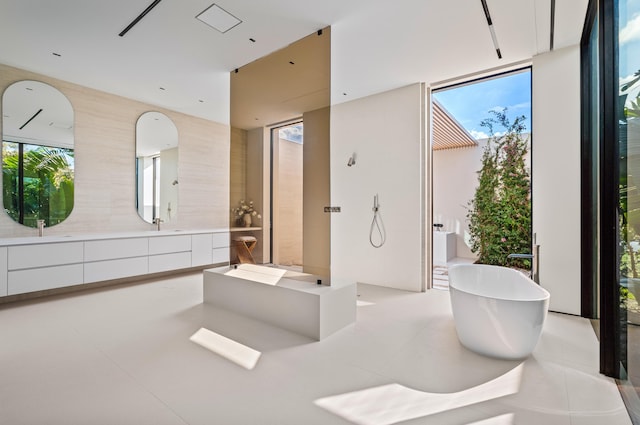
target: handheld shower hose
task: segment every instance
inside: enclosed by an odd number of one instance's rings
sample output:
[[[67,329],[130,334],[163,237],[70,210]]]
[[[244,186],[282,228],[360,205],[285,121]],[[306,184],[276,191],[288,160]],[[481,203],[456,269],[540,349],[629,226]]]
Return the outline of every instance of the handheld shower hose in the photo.
[[[374,204],[372,210],[374,214],[373,217],[370,228],[370,235],[369,239],[371,244],[374,248],[379,248],[383,246],[386,241],[386,232],[382,220],[379,216],[379,209],[378,196],[377,193],[374,197]],[[380,243],[375,243],[373,239],[374,233],[374,229],[377,229],[377,233],[379,234]]]

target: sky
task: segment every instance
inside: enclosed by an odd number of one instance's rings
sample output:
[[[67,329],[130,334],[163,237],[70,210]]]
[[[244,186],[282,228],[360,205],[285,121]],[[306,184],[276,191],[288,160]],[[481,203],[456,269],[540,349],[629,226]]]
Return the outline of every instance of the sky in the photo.
[[[507,107],[507,115],[511,123],[518,116],[525,115],[526,132],[530,132],[531,126],[531,73],[529,69],[524,72],[520,72],[493,79],[485,80],[472,84],[435,91],[432,96],[476,139],[489,138],[488,130],[480,125],[483,120],[492,116],[488,111],[493,110],[500,111]],[[494,128],[494,131],[502,131],[502,128]]]
[[[303,123],[299,123],[291,126],[284,127],[279,130],[279,137],[287,140],[301,144],[303,143]]]

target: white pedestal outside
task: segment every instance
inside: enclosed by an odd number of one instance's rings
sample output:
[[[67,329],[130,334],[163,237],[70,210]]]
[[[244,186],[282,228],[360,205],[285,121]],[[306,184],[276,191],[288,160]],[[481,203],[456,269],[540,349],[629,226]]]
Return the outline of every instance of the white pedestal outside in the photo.
[[[456,257],[457,252],[456,245],[456,234],[453,232],[449,232],[433,231],[433,264],[436,265],[446,266],[448,261]]]

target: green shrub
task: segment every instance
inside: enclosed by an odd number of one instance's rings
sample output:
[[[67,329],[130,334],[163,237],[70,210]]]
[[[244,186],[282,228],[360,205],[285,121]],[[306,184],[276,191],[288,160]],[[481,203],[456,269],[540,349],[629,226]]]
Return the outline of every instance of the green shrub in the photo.
[[[528,140],[523,133],[525,129],[524,123],[525,117],[520,115],[511,123],[507,117],[505,109],[501,111],[489,111],[494,115],[484,120],[481,125],[489,130],[490,137],[482,154],[482,165],[479,171],[478,185],[474,197],[468,204],[468,214],[471,250],[478,255],[478,263],[526,268],[530,267],[530,261],[525,259],[507,259],[509,253],[531,253],[531,221],[530,176],[525,161],[528,150]],[[504,131],[499,133],[494,130],[499,125]]]

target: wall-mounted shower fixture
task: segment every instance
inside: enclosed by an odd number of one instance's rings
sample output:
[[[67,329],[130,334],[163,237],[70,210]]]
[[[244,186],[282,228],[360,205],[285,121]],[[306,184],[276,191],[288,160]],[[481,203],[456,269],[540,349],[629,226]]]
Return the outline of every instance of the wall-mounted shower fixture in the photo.
[[[347,166],[351,167],[352,166],[356,164],[356,155],[354,152],[349,158],[347,164]]]
[[[379,248],[383,246],[386,241],[386,232],[381,217],[379,217],[379,212],[380,206],[378,200],[378,193],[374,197],[374,201],[372,210],[374,214],[370,228],[370,235],[369,239],[371,244],[374,248]],[[379,236],[379,243],[375,243],[373,239],[374,233],[374,228],[378,228],[377,229]]]

